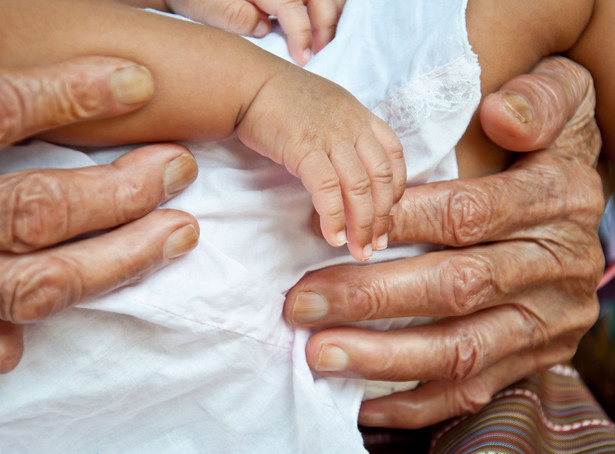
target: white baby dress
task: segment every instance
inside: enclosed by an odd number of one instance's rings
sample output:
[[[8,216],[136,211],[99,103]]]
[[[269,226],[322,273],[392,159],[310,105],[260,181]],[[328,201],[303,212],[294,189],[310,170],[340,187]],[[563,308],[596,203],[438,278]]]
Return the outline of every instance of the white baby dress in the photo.
[[[319,378],[308,370],[304,350],[309,331],[290,329],[281,316],[284,293],[308,270],[336,263],[355,263],[343,248],[334,249],[311,232],[311,199],[300,183],[283,168],[243,147],[235,137],[219,142],[187,144],[196,157],[200,170],[197,182],[165,206],[190,212],[200,221],[201,239],[196,250],[144,281],[66,311],[39,324],[26,327],[25,354],[17,370],[0,378],[0,453],[94,454],[239,453],[365,453],[356,422],[364,384],[361,380]],[[305,67],[344,86],[393,127],[404,144],[410,184],[457,177],[454,147],[464,131],[480,99],[479,67],[466,39],[464,0],[347,0],[335,39]],[[27,167],[75,167],[110,161],[128,148],[84,153],[37,141],[0,152],[0,171],[4,173]],[[376,253],[371,262],[420,254],[426,247],[403,246]],[[288,59],[284,36],[276,32],[255,43]]]

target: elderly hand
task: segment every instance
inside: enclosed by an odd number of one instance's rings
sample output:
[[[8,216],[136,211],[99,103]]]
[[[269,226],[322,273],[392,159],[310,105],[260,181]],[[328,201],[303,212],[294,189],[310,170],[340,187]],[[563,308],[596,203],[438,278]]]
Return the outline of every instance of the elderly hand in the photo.
[[[319,51],[334,38],[338,22],[346,0],[166,0],[166,5],[174,12],[194,20],[218,27],[237,34],[258,37],[266,36],[271,29],[270,15],[276,16],[287,37],[289,51],[293,59],[303,66],[310,60],[313,54]]]
[[[143,276],[193,248],[198,241],[198,224],[189,214],[171,210],[151,210],[190,184],[197,175],[197,167],[194,159],[185,148],[175,145],[153,145],[128,153],[112,164],[71,170],[28,170],[0,175],[0,372],[8,372],[17,365],[23,350],[22,324],[37,321],[91,296],[105,292]],[[113,58],[87,57],[52,66],[24,69],[0,70],[0,148],[42,130],[77,121],[122,114],[144,105],[153,94],[153,80],[147,70],[130,62]],[[121,226],[99,237],[62,243],[85,232]]]
[[[523,154],[503,173],[480,178],[436,183],[407,189],[393,220],[390,236],[393,241],[431,242],[455,247],[400,261],[363,266],[337,266],[307,274],[287,295],[285,317],[296,326],[320,326],[359,320],[406,316],[447,317],[433,324],[386,332],[377,332],[351,327],[332,327],[319,332],[310,339],[306,352],[311,369],[321,374],[396,381],[430,380],[416,389],[364,402],[359,420],[362,425],[407,428],[423,427],[460,414],[475,412],[487,403],[497,391],[529,374],[572,357],[580,338],[595,321],[599,310],[595,290],[603,268],[603,256],[596,232],[603,208],[601,181],[595,169],[600,148],[600,136],[594,121],[593,89],[590,75],[574,63],[561,59],[550,59],[538,65],[533,74],[517,78],[483,101],[480,119],[488,135],[505,148],[538,151]],[[509,109],[511,99],[517,99],[515,111]]]

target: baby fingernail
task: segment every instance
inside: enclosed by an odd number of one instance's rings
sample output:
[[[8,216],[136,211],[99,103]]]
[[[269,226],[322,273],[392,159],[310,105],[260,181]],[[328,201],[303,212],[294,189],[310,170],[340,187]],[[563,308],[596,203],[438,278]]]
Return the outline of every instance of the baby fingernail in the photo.
[[[373,255],[373,250],[371,244],[368,244],[363,248],[362,253],[363,257],[362,260],[365,261],[372,257]]]
[[[335,241],[337,246],[342,246],[347,243],[347,237],[345,231],[339,231],[335,236]]]
[[[170,161],[166,166],[164,174],[164,186],[167,195],[171,195],[185,188],[189,185],[196,179],[198,172],[198,167],[194,158],[191,154],[187,153],[184,154]]]
[[[253,32],[253,36],[257,38],[260,38],[264,36],[268,33],[269,29],[269,27],[268,23],[264,21],[260,21],[255,28]]]
[[[328,312],[329,307],[328,303],[320,294],[313,292],[300,292],[297,296],[294,303],[292,311],[292,322],[298,324],[303,324],[315,322],[323,318]]]
[[[140,65],[136,65],[115,71],[110,78],[110,86],[113,96],[118,103],[128,105],[146,102],[151,98],[154,92],[154,82],[151,74],[148,69]]]
[[[173,232],[167,239],[164,246],[164,256],[168,259],[173,259],[183,255],[192,250],[196,247],[198,243],[199,235],[196,229],[193,225],[189,224]]]
[[[310,61],[312,58],[313,54],[311,49],[309,48],[308,48],[303,51],[303,58],[306,63]]]
[[[388,234],[385,233],[376,240],[376,250],[383,250],[387,248],[388,244]]]
[[[502,94],[502,99],[505,105],[513,114],[517,119],[523,123],[531,122],[534,118],[533,111],[531,107],[526,98],[517,93],[511,92],[506,92]]]
[[[346,369],[348,362],[348,356],[344,350],[334,345],[325,344],[322,347],[315,367],[316,371],[327,372],[331,372],[342,371]]]

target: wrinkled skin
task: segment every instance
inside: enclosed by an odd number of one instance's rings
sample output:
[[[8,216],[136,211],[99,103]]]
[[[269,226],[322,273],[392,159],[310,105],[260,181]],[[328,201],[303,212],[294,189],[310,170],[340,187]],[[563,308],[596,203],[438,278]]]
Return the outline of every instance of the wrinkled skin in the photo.
[[[582,336],[596,320],[599,309],[595,292],[605,261],[596,235],[604,204],[601,181],[595,169],[601,144],[594,118],[594,94],[590,75],[578,65],[560,58],[552,58],[538,65],[533,74],[517,78],[486,98],[481,107],[481,122],[487,134],[505,149],[540,151],[522,154],[505,172],[486,177],[430,184],[407,189],[393,218],[390,239],[399,242],[427,242],[450,246],[443,250],[399,261],[363,266],[339,266],[313,272],[302,279],[287,295],[285,314],[288,321],[298,326],[322,326],[343,322],[401,316],[447,317],[428,325],[386,332],[375,332],[352,327],[332,327],[319,332],[310,339],[306,352],[311,369],[322,374],[394,381],[429,380],[417,389],[364,402],[360,413],[359,424],[400,428],[417,428],[481,409],[496,392],[523,377],[572,357]],[[523,123],[503,104],[502,93],[520,93],[530,104],[531,121]]]
[[[198,225],[192,216],[175,210],[153,210],[157,205],[178,193],[196,178],[197,164],[185,148],[175,145],[155,145],[132,151],[111,164],[71,170],[28,170],[0,175],[0,373],[15,369],[23,352],[23,324],[35,322],[89,297],[106,292],[121,285],[141,278],[193,248],[198,240]],[[153,80],[146,69],[116,58],[88,57],[75,59],[61,64],[24,70],[0,69],[0,148],[46,129],[83,120],[119,115],[143,106],[153,94]],[[62,244],[66,240],[87,232],[121,226],[101,236]]]
[[[265,36],[271,29],[270,15],[276,17],[287,36],[289,53],[297,63],[304,65],[311,59],[312,55],[318,52],[335,37],[336,28],[346,0],[166,0],[166,4],[172,11],[194,20],[238,34],[257,37]]]

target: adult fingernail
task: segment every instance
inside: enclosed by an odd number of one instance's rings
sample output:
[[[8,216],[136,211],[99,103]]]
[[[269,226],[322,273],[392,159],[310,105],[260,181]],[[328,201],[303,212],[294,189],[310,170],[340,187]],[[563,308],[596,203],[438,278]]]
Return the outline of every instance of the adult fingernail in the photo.
[[[531,107],[526,98],[517,93],[513,92],[504,92],[502,95],[502,99],[505,105],[513,114],[518,119],[523,123],[531,122],[534,118],[533,111]]]
[[[383,250],[387,248],[388,244],[388,234],[385,233],[376,240],[376,250]]]
[[[319,294],[314,292],[300,292],[297,296],[294,303],[292,311],[292,322],[298,324],[303,324],[315,322],[322,319],[328,312],[329,308],[328,302]]]
[[[309,48],[308,48],[303,51],[303,58],[305,63],[309,62],[312,59],[313,55],[312,50]]]
[[[257,38],[260,38],[265,36],[269,31],[269,25],[267,22],[263,21],[259,21],[253,32],[253,36]]]
[[[383,413],[377,412],[373,412],[361,411],[359,415],[359,424],[372,427],[387,427],[390,423],[388,416]]]
[[[112,93],[115,99],[118,103],[128,105],[146,102],[152,97],[154,90],[154,81],[148,69],[140,65],[135,65],[115,71],[110,78],[110,84]]]
[[[189,153],[185,153],[174,159],[167,164],[165,168],[163,184],[167,195],[171,195],[185,188],[189,185],[196,179],[198,172],[198,166],[193,156]]]
[[[199,237],[198,233],[193,225],[189,224],[175,231],[168,237],[164,246],[164,254],[165,258],[170,259],[176,258],[183,255],[192,250],[197,246]]]
[[[348,356],[344,350],[337,346],[328,344],[322,346],[315,368],[316,371],[325,372],[333,372],[345,370],[348,364]]]

